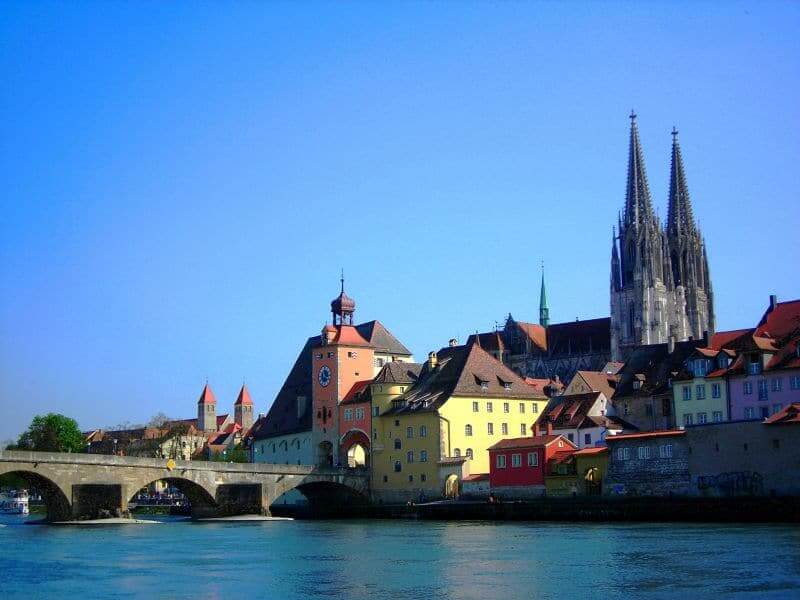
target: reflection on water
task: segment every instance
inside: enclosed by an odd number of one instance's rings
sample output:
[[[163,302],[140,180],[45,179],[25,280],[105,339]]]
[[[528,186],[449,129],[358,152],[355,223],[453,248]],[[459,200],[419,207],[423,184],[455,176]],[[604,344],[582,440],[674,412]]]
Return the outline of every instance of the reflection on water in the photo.
[[[19,517],[1,517],[0,590],[2,597],[40,597],[169,598],[184,597],[218,599],[237,597],[276,598],[481,598],[615,598],[648,597],[688,599],[702,597],[781,598],[800,597],[800,527],[766,526],[510,523],[387,521],[313,521],[197,524],[168,518],[156,526],[60,527],[23,525]]]

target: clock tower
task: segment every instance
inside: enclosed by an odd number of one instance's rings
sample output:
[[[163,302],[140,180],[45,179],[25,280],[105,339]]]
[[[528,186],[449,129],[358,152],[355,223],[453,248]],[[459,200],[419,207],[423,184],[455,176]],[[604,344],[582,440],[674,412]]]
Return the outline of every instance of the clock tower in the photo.
[[[339,405],[357,381],[371,379],[373,374],[374,347],[360,335],[353,323],[355,301],[344,293],[344,280],[342,276],[340,295],[331,302],[332,324],[325,325],[318,342],[312,346],[312,389],[313,411],[312,443],[316,453],[316,464],[320,466],[336,466],[339,461],[339,443],[344,430],[340,431],[339,416]]]

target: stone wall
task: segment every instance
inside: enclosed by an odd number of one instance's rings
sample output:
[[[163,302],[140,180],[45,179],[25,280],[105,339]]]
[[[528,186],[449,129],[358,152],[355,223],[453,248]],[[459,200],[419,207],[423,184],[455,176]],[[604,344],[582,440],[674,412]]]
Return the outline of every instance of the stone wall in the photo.
[[[654,496],[688,495],[690,491],[689,458],[689,449],[684,435],[615,441],[609,445],[610,449],[608,471],[603,487],[603,495]],[[672,457],[661,457],[660,446],[672,445]],[[639,448],[649,448],[650,458],[639,458]],[[629,457],[626,461],[620,458],[619,451],[628,448]]]

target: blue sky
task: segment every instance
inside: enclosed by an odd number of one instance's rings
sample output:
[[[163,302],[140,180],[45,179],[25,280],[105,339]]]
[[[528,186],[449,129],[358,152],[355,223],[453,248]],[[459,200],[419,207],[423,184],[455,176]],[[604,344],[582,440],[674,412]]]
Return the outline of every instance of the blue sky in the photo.
[[[176,417],[191,417],[206,377],[226,411],[245,379],[260,412],[265,412],[306,338],[324,325],[342,266],[361,321],[379,318],[420,357],[456,337],[491,328],[509,312],[524,321],[537,319],[540,260],[545,262],[553,321],[607,316],[611,227],[624,202],[629,110],[636,108],[654,203],[665,217],[672,125],[678,125],[695,215],[707,240],[720,329],[749,326],[760,317],[771,292],[783,299],[799,297],[800,153],[800,5],[788,3],[468,3],[323,3],[5,2],[0,9],[0,202],[0,441],[16,436],[35,414],[53,410],[76,417],[83,428],[144,421],[159,410]]]

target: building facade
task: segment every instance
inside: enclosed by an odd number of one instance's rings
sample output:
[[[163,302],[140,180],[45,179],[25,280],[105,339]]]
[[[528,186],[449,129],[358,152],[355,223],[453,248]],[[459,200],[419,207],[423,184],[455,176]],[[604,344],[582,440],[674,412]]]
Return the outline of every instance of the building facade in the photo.
[[[621,435],[608,438],[609,458],[607,475],[603,488],[604,495],[653,496],[686,495],[690,494],[689,451],[685,430],[669,430]]]
[[[718,350],[711,348],[697,347],[687,358],[680,373],[673,377],[672,386],[675,423],[684,426],[726,421],[730,419],[726,371],[736,355],[732,350]]]
[[[701,338],[705,332],[714,333],[713,296],[704,239],[694,219],[677,133],[673,128],[672,158],[667,221],[663,228],[653,209],[635,113],[632,112],[625,206],[612,239],[610,294],[611,324],[611,347],[614,360],[624,360],[637,346],[664,343],[672,336],[678,341]]]
[[[543,433],[537,429],[537,435],[502,440],[489,447],[489,476],[491,492],[503,498],[514,499],[542,496],[546,494],[546,484],[545,479],[549,463],[554,456],[575,450],[576,446],[563,436],[551,433]]]

